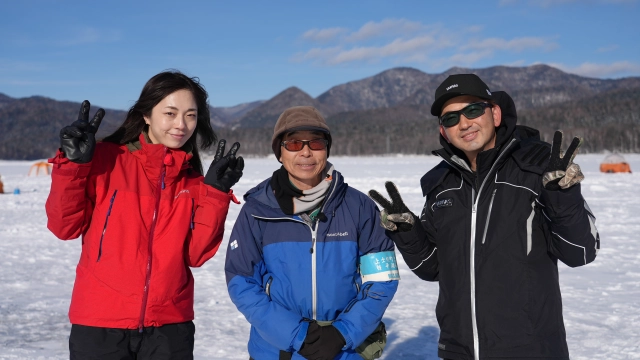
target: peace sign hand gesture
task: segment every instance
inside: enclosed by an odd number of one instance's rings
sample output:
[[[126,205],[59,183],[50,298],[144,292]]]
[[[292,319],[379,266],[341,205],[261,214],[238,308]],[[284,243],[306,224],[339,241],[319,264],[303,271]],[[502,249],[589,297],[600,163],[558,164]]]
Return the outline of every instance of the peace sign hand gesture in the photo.
[[[416,220],[416,215],[412,213],[404,203],[397,188],[393,182],[387,181],[385,184],[386,189],[391,199],[391,202],[375,190],[370,190],[368,195],[384,209],[380,212],[381,222],[381,226],[390,231],[398,231],[403,232],[411,230]]]
[[[561,149],[563,139],[563,135],[562,131],[555,131],[549,163],[544,171],[544,175],[542,181],[545,189],[554,191],[561,189],[566,189],[582,181],[584,177],[578,164],[573,163],[573,160],[577,154],[577,152],[583,141],[580,137],[574,137],[569,147],[563,155]]]
[[[90,107],[90,102],[86,99],[82,104],[77,120],[69,126],[62,128],[60,132],[61,150],[70,161],[81,164],[91,162],[94,153],[96,142],[95,135],[105,114],[104,109],[100,108],[96,113],[91,121],[88,120]]]
[[[236,154],[241,145],[238,142],[234,143],[228,153],[223,158],[226,142],[227,140],[221,139],[218,144],[215,156],[205,176],[204,183],[209,185],[223,192],[228,193],[232,186],[236,184],[243,174],[244,162],[243,158],[241,156],[236,158]]]

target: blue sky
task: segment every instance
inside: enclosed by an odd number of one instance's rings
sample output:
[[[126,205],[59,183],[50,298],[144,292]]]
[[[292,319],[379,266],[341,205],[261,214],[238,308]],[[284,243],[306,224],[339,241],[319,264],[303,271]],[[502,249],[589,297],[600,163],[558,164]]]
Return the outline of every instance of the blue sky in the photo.
[[[640,0],[600,0],[390,1],[73,1],[21,1],[3,1],[0,5],[0,92],[12,97],[42,96],[79,102],[85,99],[106,108],[127,109],[136,100],[143,85],[153,75],[170,67],[201,79],[209,93],[211,106],[227,106],[270,98],[290,86],[296,86],[315,97],[335,85],[372,76],[392,67],[409,66],[430,73],[440,73],[454,66],[481,68],[497,65],[524,66],[540,63],[552,65],[570,73],[599,78],[616,78],[640,75]]]

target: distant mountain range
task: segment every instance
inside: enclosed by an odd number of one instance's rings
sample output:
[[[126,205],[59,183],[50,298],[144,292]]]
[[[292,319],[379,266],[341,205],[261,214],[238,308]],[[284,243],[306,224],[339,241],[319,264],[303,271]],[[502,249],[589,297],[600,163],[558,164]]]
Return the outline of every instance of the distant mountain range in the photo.
[[[288,106],[313,105],[325,116],[332,130],[333,142],[332,155],[364,155],[394,153],[426,154],[439,147],[437,120],[429,112],[436,88],[448,75],[459,73],[474,73],[480,76],[492,90],[504,90],[514,98],[519,116],[519,123],[538,128],[543,138],[550,140],[555,129],[563,129],[568,136],[581,135],[586,139],[581,151],[589,152],[607,150],[640,152],[640,77],[617,79],[593,79],[566,73],[545,64],[526,67],[513,67],[499,66],[481,69],[452,68],[441,74],[428,74],[413,68],[394,68],[371,77],[334,86],[315,99],[297,87],[290,87],[266,101],[254,101],[231,107],[211,107],[211,121],[220,138],[226,138],[228,142],[239,141],[242,145],[240,153],[262,155],[271,153],[270,139],[277,118]],[[16,99],[0,94],[0,159],[37,159],[51,156],[59,144],[58,134],[61,127],[67,125],[77,117],[79,103],[58,101],[38,96]],[[113,131],[124,119],[127,111],[107,109],[107,114],[97,136],[103,136]]]

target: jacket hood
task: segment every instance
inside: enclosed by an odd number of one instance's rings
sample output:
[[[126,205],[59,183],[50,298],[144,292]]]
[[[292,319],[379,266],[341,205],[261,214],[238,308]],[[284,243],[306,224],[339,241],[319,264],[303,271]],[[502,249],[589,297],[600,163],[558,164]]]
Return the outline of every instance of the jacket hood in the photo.
[[[516,107],[512,98],[505,91],[494,91],[493,95],[495,103],[502,109],[502,120],[500,125],[496,130],[496,147],[498,148],[505,144],[511,137],[516,129],[517,117]]]
[[[270,184],[271,176],[253,188],[248,191],[243,197],[246,202],[252,202],[254,201],[262,205],[254,207],[257,211],[253,215],[268,217],[291,217],[291,215],[286,215],[281,209],[278,203],[273,190]],[[323,205],[323,213],[327,214],[332,213],[335,208],[339,205],[344,197],[347,187],[348,187],[339,171],[334,170],[332,174],[332,179],[327,196]]]

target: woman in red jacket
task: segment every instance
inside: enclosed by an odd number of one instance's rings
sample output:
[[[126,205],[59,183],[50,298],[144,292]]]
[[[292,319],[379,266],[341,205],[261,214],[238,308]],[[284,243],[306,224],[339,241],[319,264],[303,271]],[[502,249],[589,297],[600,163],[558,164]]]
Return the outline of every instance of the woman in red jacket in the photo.
[[[48,227],[58,238],[65,240],[82,236],[82,252],[77,268],[69,315],[72,326],[69,342],[71,359],[193,359],[194,331],[193,319],[194,281],[189,267],[200,267],[217,252],[221,242],[230,199],[237,202],[230,188],[241,178],[244,163],[242,157],[235,156],[240,145],[236,142],[224,157],[225,140],[220,141],[213,161],[204,178],[196,138],[205,150],[217,139],[211,125],[206,91],[196,80],[174,70],[153,76],[145,85],[138,100],[129,111],[125,121],[115,132],[96,144],[95,134],[105,113],[101,108],[89,122],[89,101],[83,102],[78,120],[61,130],[61,149],[49,162],[53,164],[51,191],[46,204]]]

